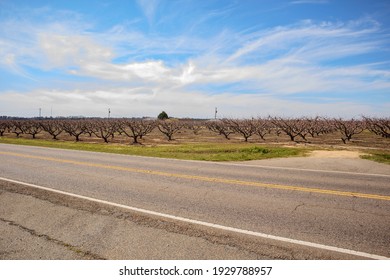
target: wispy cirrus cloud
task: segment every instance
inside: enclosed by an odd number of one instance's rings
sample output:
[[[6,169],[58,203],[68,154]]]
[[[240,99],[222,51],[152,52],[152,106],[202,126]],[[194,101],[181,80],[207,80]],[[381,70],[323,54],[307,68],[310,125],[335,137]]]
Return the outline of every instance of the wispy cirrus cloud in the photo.
[[[158,7],[160,3],[160,0],[137,0],[138,5],[139,5],[147,19],[149,23],[149,24],[153,24],[155,19],[155,17]]]

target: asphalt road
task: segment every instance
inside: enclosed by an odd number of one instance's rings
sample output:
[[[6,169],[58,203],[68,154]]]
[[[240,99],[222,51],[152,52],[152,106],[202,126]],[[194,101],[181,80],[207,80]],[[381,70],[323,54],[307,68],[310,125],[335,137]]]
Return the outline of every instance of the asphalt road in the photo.
[[[264,234],[383,256],[390,258],[390,174],[369,174],[346,172],[321,171],[221,163],[198,162],[31,147],[0,144],[0,177],[42,186],[83,196],[203,222]],[[46,240],[55,240],[56,246],[69,249],[74,253],[86,248],[86,258],[144,258],[148,259],[233,258],[346,259],[363,257],[322,249],[217,229],[139,213],[118,214],[123,210],[112,211],[98,204],[85,208],[89,202],[82,199],[67,201],[69,198],[40,193],[1,180],[0,227],[6,233],[0,243],[0,257],[3,250],[3,258],[11,258],[4,248],[13,230],[19,230],[22,237],[27,231],[31,239],[45,236]],[[116,241],[106,244],[104,250],[93,242],[98,234],[101,241],[112,233],[110,226],[117,229],[117,240],[131,239],[142,247],[142,254],[135,251],[131,254],[110,249]],[[54,238],[44,231],[48,226],[53,234],[58,223],[61,216],[61,234]],[[34,221],[22,216],[37,210],[36,216],[47,217]],[[128,217],[127,224],[114,224],[113,219]],[[73,247],[71,235],[78,231],[78,244]],[[20,251],[14,258],[33,258]],[[61,258],[59,253],[51,258]],[[52,209],[56,215],[48,215]],[[71,253],[67,258],[75,258]],[[170,244],[169,251],[165,244]]]

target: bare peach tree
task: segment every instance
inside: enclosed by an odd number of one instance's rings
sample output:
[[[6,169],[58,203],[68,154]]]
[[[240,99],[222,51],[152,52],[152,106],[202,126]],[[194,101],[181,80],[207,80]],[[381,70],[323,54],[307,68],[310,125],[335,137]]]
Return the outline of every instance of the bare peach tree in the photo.
[[[289,118],[271,117],[271,122],[283,132],[290,137],[290,140],[296,142],[296,137],[300,136],[301,137],[305,140],[306,133],[305,129],[306,129],[305,123],[303,120],[296,118]]]
[[[390,118],[377,118],[363,117],[364,120],[366,124],[367,129],[373,133],[377,135],[381,136],[385,138],[390,138]]]
[[[143,139],[141,138],[152,132],[155,127],[156,126],[155,121],[144,120],[128,119],[124,119],[119,122],[119,126],[118,130],[122,133],[126,135],[128,137],[132,138],[133,140],[132,144],[139,144],[139,139]]]
[[[317,116],[313,118],[305,118],[306,123],[307,121],[306,129],[308,133],[312,138],[329,133],[334,132],[335,128],[334,127],[329,125],[328,120],[323,117]]]
[[[249,138],[255,134],[256,130],[256,120],[254,119],[223,119],[222,121],[227,125],[234,131],[239,134],[240,134],[244,137],[244,141],[247,142]]]
[[[159,131],[167,137],[168,141],[174,140],[173,139],[173,134],[174,134],[179,131],[184,127],[184,124],[177,120],[172,120],[168,119],[166,120],[162,120],[158,122],[157,127]]]
[[[10,125],[10,121],[8,120],[0,120],[0,136],[4,136],[4,133],[7,131],[9,131]]]
[[[363,121],[358,120],[354,119],[346,120],[339,118],[337,119],[335,118],[331,120],[331,124],[341,133],[341,139],[343,142],[345,144],[352,139],[353,136],[362,133],[365,128]]]
[[[94,134],[95,126],[94,121],[90,120],[91,119],[86,119],[85,122],[85,129],[84,134],[89,135],[87,136],[92,137],[94,135],[96,134]]]
[[[116,121],[112,120],[100,119],[95,119],[97,120],[92,120],[88,122],[87,126],[92,132],[96,137],[103,139],[104,142],[107,143],[109,142],[109,138],[114,134],[117,129],[117,126]]]
[[[267,119],[261,118],[257,118],[255,121],[255,134],[259,136],[261,139],[265,141],[265,135],[270,134],[272,129],[272,125],[270,121]]]
[[[80,136],[86,132],[87,128],[87,122],[84,120],[63,120],[61,124],[65,132],[67,132],[70,136],[75,137],[75,140],[76,142],[80,141]]]
[[[184,127],[192,131],[194,135],[198,135],[200,131],[204,128],[205,125],[203,121],[185,121],[184,123]]]
[[[29,120],[25,122],[23,130],[25,134],[33,135],[32,136],[32,138],[35,139],[37,134],[38,134],[42,131],[42,127],[40,122],[36,120]]]
[[[207,122],[206,121],[205,126],[211,131],[217,133],[220,135],[222,135],[228,140],[230,140],[229,136],[232,134],[234,134],[234,130],[231,128],[229,124],[223,121],[219,120],[211,120]]]
[[[14,120],[10,122],[9,131],[10,132],[15,134],[18,139],[21,133],[22,134],[24,133],[25,125],[25,121],[21,120]]]
[[[58,120],[44,120],[46,121],[41,121],[40,124],[43,130],[51,135],[54,140],[57,140],[57,136],[61,134],[63,132],[63,128],[60,121]]]
[[[305,141],[307,141],[307,136],[310,135],[310,131],[313,126],[315,127],[315,123],[311,118],[307,117],[302,117],[304,118],[299,118],[295,119],[296,125],[297,126],[299,131],[300,131],[298,135]]]

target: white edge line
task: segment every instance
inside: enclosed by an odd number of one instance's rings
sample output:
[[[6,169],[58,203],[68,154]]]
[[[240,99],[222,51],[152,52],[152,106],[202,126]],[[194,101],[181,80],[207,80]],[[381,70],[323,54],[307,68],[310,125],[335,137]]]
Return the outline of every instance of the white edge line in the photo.
[[[259,168],[268,169],[285,170],[315,172],[328,173],[345,174],[365,176],[390,177],[390,174],[367,173],[347,171],[328,170],[310,169],[289,167],[273,166],[269,166],[253,164],[249,164],[251,161],[247,161],[248,163],[222,162],[213,161],[191,160],[183,159],[167,158],[147,156],[120,154],[105,152],[99,152],[82,150],[78,150],[58,148],[47,147],[35,146],[27,146],[35,148],[42,149],[60,150],[68,152],[72,151],[76,152],[100,154],[121,156],[124,157],[134,157],[146,159],[154,159],[164,161],[164,160],[173,161],[189,162],[201,164],[208,164],[243,167]],[[25,146],[27,145],[21,145],[1,143],[0,144],[1,145]],[[299,158],[298,156],[294,158]],[[283,159],[282,157],[278,159]]]
[[[293,239],[257,232],[211,223],[181,217],[157,212],[140,208],[133,207],[125,205],[102,200],[88,197],[54,189],[23,182],[1,177],[0,180],[27,186],[43,190],[65,195],[86,200],[103,204],[137,212],[184,222],[192,224],[200,225],[212,228],[217,229],[259,237],[278,241],[306,246],[314,248],[337,252],[371,259],[382,260],[390,260],[390,258],[383,256],[362,252],[331,246],[316,243]]]

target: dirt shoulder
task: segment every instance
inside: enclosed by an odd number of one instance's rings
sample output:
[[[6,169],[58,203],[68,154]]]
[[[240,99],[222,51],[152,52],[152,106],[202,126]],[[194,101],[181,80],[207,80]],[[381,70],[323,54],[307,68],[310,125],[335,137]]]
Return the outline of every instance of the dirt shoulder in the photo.
[[[365,154],[359,151],[338,150],[334,151],[320,150],[314,150],[306,157],[277,158],[271,159],[248,161],[234,164],[241,164],[258,166],[281,167],[304,169],[349,172],[364,173],[377,174],[390,175],[390,165],[374,162],[369,160],[361,159],[360,156]]]
[[[316,151],[312,151],[309,155],[310,158],[329,158],[348,159],[360,159],[360,155],[364,155],[364,153],[357,151],[350,151],[338,150],[334,151],[318,150],[314,150]]]

